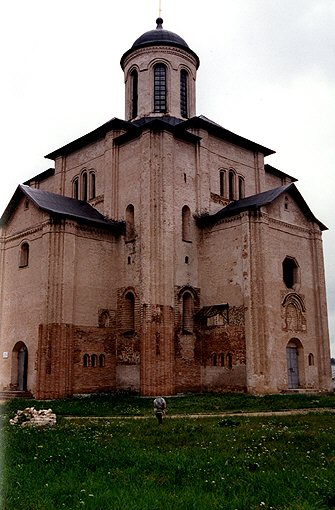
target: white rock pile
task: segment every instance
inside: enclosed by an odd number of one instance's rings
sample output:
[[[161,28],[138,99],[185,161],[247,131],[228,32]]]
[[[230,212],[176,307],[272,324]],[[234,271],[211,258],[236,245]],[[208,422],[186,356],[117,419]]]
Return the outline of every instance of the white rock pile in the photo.
[[[10,420],[10,424],[15,425],[21,425],[22,427],[29,426],[35,426],[56,425],[56,415],[51,409],[45,410],[37,410],[33,407],[28,407],[23,410],[18,410],[14,418]]]

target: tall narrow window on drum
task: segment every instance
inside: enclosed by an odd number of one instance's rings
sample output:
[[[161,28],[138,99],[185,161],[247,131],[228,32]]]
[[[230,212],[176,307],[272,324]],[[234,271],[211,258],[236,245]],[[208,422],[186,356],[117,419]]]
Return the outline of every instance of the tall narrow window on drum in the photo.
[[[182,117],[187,118],[188,116],[188,74],[183,68],[180,73],[180,112]]]
[[[183,293],[182,308],[182,328],[184,333],[193,333],[193,299],[192,295],[188,292]]]
[[[166,81],[166,66],[162,64],[157,64],[154,68],[154,112],[159,113],[166,113],[167,109],[167,103],[166,98],[167,94]]]
[[[131,74],[131,118],[133,118],[137,117],[138,113],[138,74],[136,70],[133,70]]]

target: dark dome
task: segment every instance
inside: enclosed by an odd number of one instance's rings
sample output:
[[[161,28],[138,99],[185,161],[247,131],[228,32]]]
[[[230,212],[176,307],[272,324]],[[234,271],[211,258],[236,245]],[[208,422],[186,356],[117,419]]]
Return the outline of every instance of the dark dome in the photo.
[[[130,49],[122,56],[121,61],[121,66],[123,69],[123,63],[125,58],[130,54],[137,49],[157,45],[175,46],[183,49],[194,56],[196,60],[198,69],[199,65],[199,59],[197,55],[191,50],[185,40],[177,34],[173,32],[163,29],[162,25],[163,23],[163,19],[158,17],[156,21],[157,25],[156,29],[148,31],[143,34],[137,39],[135,41]]]
[[[163,29],[162,25],[163,21],[161,17],[156,20],[157,25],[156,29],[146,32],[137,39],[132,46],[132,49],[139,47],[155,44],[168,44],[177,45],[182,47],[189,48],[185,40],[175,33],[167,30]]]

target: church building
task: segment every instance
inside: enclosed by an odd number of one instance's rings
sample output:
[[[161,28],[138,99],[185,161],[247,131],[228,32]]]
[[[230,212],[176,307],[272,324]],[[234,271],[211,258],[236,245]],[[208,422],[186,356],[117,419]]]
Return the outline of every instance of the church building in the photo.
[[[157,18],[157,27],[141,35],[121,58],[125,87],[125,120],[115,118],[47,155],[53,166],[18,186],[0,221],[0,392],[29,392],[39,400],[96,392],[133,391],[143,395],[170,395],[187,392],[242,391],[259,394],[293,391],[329,391],[331,387],[330,356],[322,242],[323,225],[314,215],[296,187],[295,178],[264,162],[274,151],[230,131],[202,115],[196,116],[196,77],[200,59],[182,37],[163,28],[163,19]]]

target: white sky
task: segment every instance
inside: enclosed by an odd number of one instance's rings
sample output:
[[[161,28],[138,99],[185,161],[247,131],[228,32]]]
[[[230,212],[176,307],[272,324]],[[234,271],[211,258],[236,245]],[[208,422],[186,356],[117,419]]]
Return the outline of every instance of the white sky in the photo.
[[[162,0],[162,15],[165,29],[178,33],[200,57],[197,85],[197,115],[203,114],[230,130],[276,151],[266,162],[299,179],[297,185],[316,217],[331,229],[324,233],[324,244],[332,353],[335,357],[335,270],[332,258],[335,239],[334,177],[335,147],[335,0]],[[124,94],[123,75],[119,63],[121,56],[143,32],[155,28],[159,1],[155,0],[11,0],[0,4],[0,61],[2,73],[0,83],[0,115],[1,167],[0,211],[4,210],[18,184],[53,165],[44,155],[90,131],[113,117],[124,118]]]

